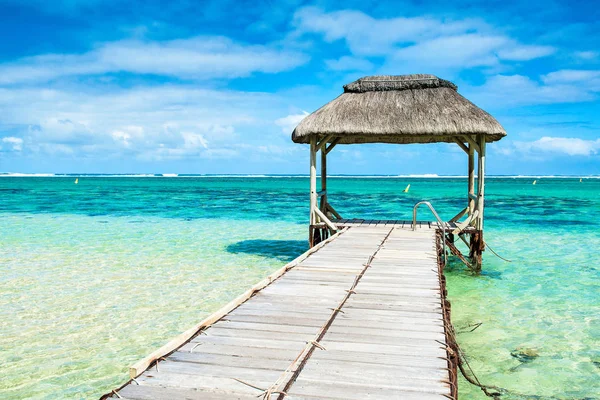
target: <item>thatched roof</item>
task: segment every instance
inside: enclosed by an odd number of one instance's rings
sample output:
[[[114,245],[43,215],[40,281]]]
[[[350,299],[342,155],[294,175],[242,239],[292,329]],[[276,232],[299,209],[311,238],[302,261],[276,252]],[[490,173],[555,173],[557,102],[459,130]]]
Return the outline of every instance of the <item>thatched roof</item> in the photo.
[[[432,75],[417,74],[397,76],[371,76],[362,78],[345,86],[343,94],[303,119],[292,134],[292,140],[297,143],[308,143],[311,135],[326,135],[333,134],[340,139],[339,144],[362,143],[418,143],[453,142],[457,136],[466,135],[485,134],[488,142],[497,141],[506,135],[505,130],[491,115],[476,106],[457,92],[457,85]]]

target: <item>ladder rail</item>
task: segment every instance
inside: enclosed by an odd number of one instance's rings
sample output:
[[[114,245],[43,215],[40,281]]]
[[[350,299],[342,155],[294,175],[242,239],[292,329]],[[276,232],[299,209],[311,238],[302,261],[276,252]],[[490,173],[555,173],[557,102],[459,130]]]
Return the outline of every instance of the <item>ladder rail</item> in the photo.
[[[421,201],[416,203],[413,209],[413,213],[412,230],[415,231],[416,229],[417,215],[418,207],[422,205],[426,205],[430,210],[437,221],[443,232],[443,237],[442,241],[444,258],[444,264],[448,263],[447,262],[446,247],[446,225],[440,217],[432,205],[429,201]]]

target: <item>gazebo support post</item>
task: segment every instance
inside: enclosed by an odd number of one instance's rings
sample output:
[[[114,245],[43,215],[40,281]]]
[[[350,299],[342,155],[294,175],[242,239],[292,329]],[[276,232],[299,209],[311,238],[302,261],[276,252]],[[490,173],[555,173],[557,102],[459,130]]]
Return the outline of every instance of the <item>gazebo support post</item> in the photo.
[[[326,141],[321,148],[321,187],[320,210],[327,218],[331,218],[327,208],[328,201],[327,196],[327,162]],[[321,235],[321,240],[328,238],[329,229],[323,228]]]
[[[310,214],[309,245],[312,247],[330,236],[330,234],[337,231],[337,226],[331,221],[332,215],[341,220],[341,217],[328,202],[327,191],[327,155],[333,148],[339,140],[330,135],[322,137],[318,142],[319,135],[315,135],[310,138]],[[321,151],[321,190],[317,192],[316,170],[317,164],[317,153]],[[332,144],[327,146],[328,141]]]
[[[474,161],[474,147],[469,145],[468,150],[468,206],[469,210],[468,215],[471,216],[475,209],[475,201],[473,197],[475,193],[474,190],[474,168],[475,170]]]
[[[312,135],[310,139],[310,215],[309,222],[310,220],[309,232],[309,245],[311,248],[315,245],[316,233],[314,226],[317,222],[317,216],[315,212],[315,209],[317,205],[316,178],[316,159],[317,143],[317,139],[316,135]]]
[[[478,214],[475,221],[475,232],[471,235],[470,246],[470,258],[475,270],[480,272],[482,263],[482,253],[485,249],[485,244],[483,236],[484,222],[484,199],[485,177],[485,164],[486,144],[485,135],[478,135],[477,139],[478,145],[478,183],[476,207]]]

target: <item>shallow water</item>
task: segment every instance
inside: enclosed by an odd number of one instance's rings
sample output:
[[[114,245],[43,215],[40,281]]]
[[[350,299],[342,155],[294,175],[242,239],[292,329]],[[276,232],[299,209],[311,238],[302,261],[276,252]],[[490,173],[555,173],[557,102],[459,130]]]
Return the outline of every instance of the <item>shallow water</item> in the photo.
[[[6,399],[94,398],[125,381],[128,366],[194,324],[306,249],[307,178],[83,178],[74,186],[74,178],[12,177],[0,179],[0,363],[2,370],[0,397]],[[472,276],[456,261],[446,269],[453,319],[461,345],[480,381],[541,398],[597,398],[600,391],[600,272],[595,255],[600,246],[600,179],[542,179],[534,186],[531,179],[491,178],[486,186],[486,239],[495,251],[514,262],[508,264],[486,251],[482,276]],[[443,218],[449,219],[464,203],[465,179],[390,178],[334,178],[329,181],[331,202],[344,216],[383,219],[410,219],[413,203],[430,199]],[[461,380],[461,399],[485,398],[478,390]],[[520,359],[510,354],[519,348],[533,349],[540,356]],[[408,194],[400,193],[409,182],[412,188]],[[419,218],[428,219],[424,208]]]

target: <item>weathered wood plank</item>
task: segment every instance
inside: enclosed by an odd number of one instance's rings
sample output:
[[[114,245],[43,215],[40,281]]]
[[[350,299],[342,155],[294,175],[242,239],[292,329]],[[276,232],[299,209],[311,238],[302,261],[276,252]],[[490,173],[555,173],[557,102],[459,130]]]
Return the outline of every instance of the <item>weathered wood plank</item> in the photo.
[[[351,382],[346,382],[343,384],[337,384],[333,381],[319,381],[304,379],[298,379],[291,388],[290,395],[310,395],[317,396],[320,394],[325,394],[330,398],[344,400],[383,399],[422,400],[436,400],[447,399],[440,394],[438,394],[401,390],[395,387],[378,387],[355,384]]]

